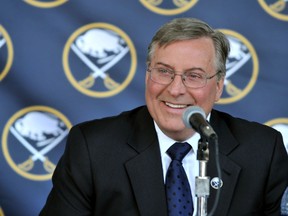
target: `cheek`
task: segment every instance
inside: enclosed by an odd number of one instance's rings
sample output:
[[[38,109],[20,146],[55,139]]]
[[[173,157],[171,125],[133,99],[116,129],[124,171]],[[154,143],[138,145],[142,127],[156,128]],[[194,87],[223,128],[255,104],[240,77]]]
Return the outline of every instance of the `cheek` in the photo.
[[[152,82],[146,75],[146,87],[145,92],[146,102],[148,106],[152,106],[153,101],[156,97],[156,93],[157,91],[155,89],[155,84],[154,86]]]
[[[204,107],[210,107],[217,99],[217,94],[218,96],[217,89],[215,86],[206,86],[206,88],[200,89],[196,89],[190,92],[190,95],[196,103],[197,104]]]
[[[156,98],[163,90],[163,86],[159,85],[160,84],[154,83],[147,75],[146,77],[146,97],[152,98]]]

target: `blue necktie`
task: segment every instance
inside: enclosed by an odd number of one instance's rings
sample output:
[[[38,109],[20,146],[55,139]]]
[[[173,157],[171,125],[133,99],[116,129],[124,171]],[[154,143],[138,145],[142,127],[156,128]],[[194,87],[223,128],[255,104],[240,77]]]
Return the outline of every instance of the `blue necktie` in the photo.
[[[166,192],[168,211],[168,216],[193,216],[193,204],[190,187],[185,171],[182,165],[182,160],[189,151],[190,151],[191,147],[188,143],[175,143],[167,150],[167,154],[169,155],[172,160],[169,166],[166,177]]]

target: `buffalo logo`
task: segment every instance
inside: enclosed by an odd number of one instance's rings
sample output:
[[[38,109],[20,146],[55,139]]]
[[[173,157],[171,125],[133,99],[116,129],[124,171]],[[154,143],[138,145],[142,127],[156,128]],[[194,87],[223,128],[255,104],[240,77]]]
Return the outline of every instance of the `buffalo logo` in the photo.
[[[140,1],[145,7],[154,12],[158,14],[165,15],[175,15],[186,12],[188,10],[194,6],[198,1],[199,0],[166,0],[168,1],[160,0],[140,0]]]
[[[63,4],[69,0],[52,0],[48,1],[32,0],[24,0],[24,2],[25,2],[36,7],[43,8],[50,8],[59,6]]]
[[[65,46],[63,56],[63,62],[65,73],[72,85],[81,92],[89,96],[96,97],[108,97],[116,94],[123,90],[130,83],[134,76],[136,69],[137,60],[136,59],[136,52],[133,44],[128,36],[122,31],[114,26],[103,23],[95,23],[84,26],[79,29],[70,37]]]
[[[276,18],[284,21],[288,21],[288,0],[258,0],[259,3],[264,10],[270,15]]]
[[[265,123],[267,125],[271,127],[272,127],[277,130],[282,134],[285,147],[286,147],[287,152],[288,154],[288,118],[277,118],[275,119],[274,119]]]
[[[0,216],[4,216],[4,213],[1,207],[0,208]]]
[[[50,179],[55,168],[55,164],[58,160],[63,152],[63,148],[66,137],[71,126],[71,123],[60,113],[52,108],[40,106],[33,107],[29,107],[19,111],[9,120],[5,127],[2,138],[2,146],[5,158],[10,166],[19,174],[32,180],[46,180]]]
[[[221,98],[217,104],[224,104],[231,103],[237,101],[241,99],[249,93],[255,84],[258,74],[259,69],[258,58],[254,49],[250,42],[245,38],[241,35],[235,32],[228,30],[221,30],[227,37],[229,41],[230,45],[230,52],[226,64],[226,76],[224,82],[224,90]],[[250,80],[249,80],[245,77],[250,77]]]
[[[0,66],[0,81],[6,76],[10,69],[13,61],[13,46],[10,37],[4,28],[0,25],[0,54],[5,58],[0,60],[2,60],[2,62],[6,62],[6,64]]]

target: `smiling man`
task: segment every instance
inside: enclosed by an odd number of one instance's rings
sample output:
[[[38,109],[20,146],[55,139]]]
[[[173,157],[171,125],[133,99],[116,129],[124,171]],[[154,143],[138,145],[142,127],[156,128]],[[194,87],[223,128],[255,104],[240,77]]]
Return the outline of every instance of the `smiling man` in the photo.
[[[217,76],[218,69],[215,61],[215,50],[212,38],[204,37],[188,40],[178,41],[161,46],[156,45],[154,52],[148,62],[148,72],[146,76],[146,100],[149,111],[152,117],[163,132],[168,136],[176,140],[181,141],[187,139],[193,135],[194,131],[185,127],[181,117],[185,109],[189,106],[197,105],[201,107],[205,110],[206,114],[210,113],[215,102],[220,99],[223,87],[223,77]],[[171,37],[174,34],[168,35]]]
[[[146,79],[146,105],[113,117],[89,121],[76,125],[71,129],[64,154],[58,164],[53,176],[53,188],[40,215],[63,216],[93,215],[102,216],[180,216],[197,215],[197,199],[195,195],[195,177],[200,173],[196,156],[200,135],[190,128],[185,127],[182,116],[187,107],[198,106],[202,108],[218,136],[222,179],[222,185],[219,204],[214,215],[231,216],[279,215],[281,198],[287,185],[288,175],[288,159],[281,134],[268,126],[233,117],[225,113],[213,109],[214,103],[220,99],[226,70],[225,65],[229,50],[229,43],[225,36],[200,20],[189,18],[179,18],[171,21],[161,27],[153,38],[148,48]],[[211,158],[208,164],[207,174],[212,177],[217,177],[215,161],[215,149],[213,145],[209,147]],[[212,189],[208,201],[208,213],[215,200],[216,190]]]

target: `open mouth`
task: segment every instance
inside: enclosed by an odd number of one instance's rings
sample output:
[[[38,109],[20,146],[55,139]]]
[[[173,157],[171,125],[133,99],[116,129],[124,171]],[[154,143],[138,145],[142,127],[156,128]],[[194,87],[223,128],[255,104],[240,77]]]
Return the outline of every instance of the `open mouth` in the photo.
[[[183,109],[188,107],[190,105],[184,104],[174,104],[167,102],[165,102],[166,105],[172,108],[179,109]]]

